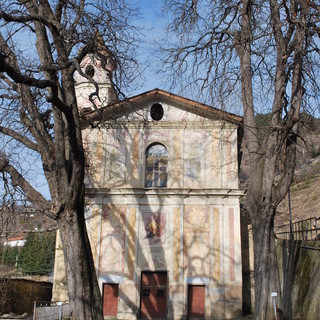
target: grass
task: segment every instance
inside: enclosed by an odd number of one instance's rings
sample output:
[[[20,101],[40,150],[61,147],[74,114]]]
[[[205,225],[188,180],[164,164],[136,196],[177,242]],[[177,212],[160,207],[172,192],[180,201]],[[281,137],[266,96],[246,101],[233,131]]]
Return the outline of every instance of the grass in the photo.
[[[312,174],[308,176],[305,181],[302,182],[292,186],[291,188],[291,192],[295,192],[306,189],[310,188],[311,184],[311,182],[315,179],[315,175],[313,174]]]

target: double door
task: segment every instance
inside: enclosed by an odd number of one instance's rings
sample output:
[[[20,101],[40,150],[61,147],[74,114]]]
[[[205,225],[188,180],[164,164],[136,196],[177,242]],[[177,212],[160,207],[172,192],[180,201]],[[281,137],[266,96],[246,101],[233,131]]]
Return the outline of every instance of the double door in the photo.
[[[141,293],[140,316],[141,319],[153,319],[151,320],[160,319],[166,319],[167,297],[167,272],[143,272],[141,276]]]

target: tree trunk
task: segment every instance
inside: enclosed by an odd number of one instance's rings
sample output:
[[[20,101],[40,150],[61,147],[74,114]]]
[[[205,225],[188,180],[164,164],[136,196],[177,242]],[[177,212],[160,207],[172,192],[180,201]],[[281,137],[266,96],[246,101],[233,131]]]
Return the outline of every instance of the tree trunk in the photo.
[[[274,210],[269,204],[264,207],[256,208],[253,210],[249,210],[253,229],[254,261],[255,298],[255,308],[254,319],[264,319],[262,320],[274,319],[274,310],[273,299],[276,299],[277,306],[279,305],[280,297],[280,286],[276,252],[274,231],[273,227],[274,217]],[[271,296],[272,292],[277,292],[277,299]]]
[[[61,238],[64,250],[64,254],[66,273],[67,277],[73,274],[73,277],[67,279],[68,287],[69,301],[72,312],[72,319],[81,320],[103,320],[102,312],[101,295],[97,279],[85,222],[83,206],[79,205],[75,208],[66,208],[59,219],[58,224]]]

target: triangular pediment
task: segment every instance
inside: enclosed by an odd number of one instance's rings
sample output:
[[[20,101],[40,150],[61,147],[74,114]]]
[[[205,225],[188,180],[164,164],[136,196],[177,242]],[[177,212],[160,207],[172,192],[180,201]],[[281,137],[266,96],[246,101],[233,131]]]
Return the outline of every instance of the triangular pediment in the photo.
[[[166,117],[162,120],[175,122],[178,121],[192,121],[197,118],[235,123],[239,125],[242,121],[242,117],[231,113],[226,112],[208,105],[170,93],[160,89],[154,89],[121,101],[114,103],[102,108],[82,114],[83,122],[84,126],[92,124],[90,123],[121,119],[122,118],[134,120],[135,118],[129,116],[136,114],[145,119],[143,120],[153,120],[143,112],[150,112],[150,110],[153,105],[160,104],[165,110]]]

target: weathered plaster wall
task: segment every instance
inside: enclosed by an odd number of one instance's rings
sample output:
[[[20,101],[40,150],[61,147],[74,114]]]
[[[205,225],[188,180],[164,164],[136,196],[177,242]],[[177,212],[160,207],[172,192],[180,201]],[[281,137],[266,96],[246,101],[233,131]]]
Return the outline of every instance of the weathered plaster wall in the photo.
[[[238,188],[237,145],[237,129],[235,125],[218,120],[212,121],[162,102],[165,117],[159,122],[151,121],[148,106],[113,122],[107,122],[95,129],[88,128],[83,131],[84,145],[87,151],[87,176],[86,181],[88,206],[86,215],[88,231],[100,286],[105,282],[119,284],[118,319],[135,319],[139,311],[140,299],[140,279],[142,271],[166,271],[168,275],[168,319],[185,319],[187,312],[188,285],[195,284],[205,285],[205,311],[207,319],[225,319],[240,315],[242,303],[242,281],[239,198],[242,193]],[[166,146],[169,153],[167,171],[168,175],[167,188],[155,189],[145,189],[145,151],[151,143],[161,143]],[[58,239],[57,244],[55,283],[53,301],[67,300],[62,251]]]
[[[56,244],[55,254],[54,273],[54,280],[52,294],[52,301],[56,302],[59,301],[63,302],[68,301],[68,297],[66,273],[65,271],[64,260],[62,244],[61,239],[59,233],[59,231],[57,231]]]
[[[105,106],[116,99],[117,95],[115,91],[111,80],[112,76],[112,72],[113,68],[111,64],[107,64],[107,66],[103,66],[100,59],[96,59],[93,54],[88,54],[82,61],[80,65],[82,72],[86,73],[86,67],[90,65],[93,67],[94,72],[93,78],[96,83],[99,84],[99,99],[96,93],[95,95],[96,89],[94,84],[84,77],[80,75],[78,71],[75,72],[74,77],[76,85],[75,88],[78,105],[79,109],[92,109]]]
[[[126,124],[120,119],[113,123],[105,124],[104,128],[88,129],[84,130],[83,135],[86,147],[89,151],[88,155],[89,173],[87,180],[87,186],[97,188],[143,188],[145,181],[144,169],[146,148],[152,143],[158,142],[166,146],[169,152],[169,158],[167,170],[168,174],[168,188],[238,188],[237,145],[237,130],[235,126],[219,121],[210,121],[177,108],[163,104],[165,111],[164,119],[159,122],[154,122],[143,124],[144,115],[134,115],[139,119],[132,120],[131,124]]]
[[[119,297],[118,316],[122,319],[133,319],[139,310],[140,296],[140,279],[141,271],[152,270],[159,270],[168,271],[169,288],[168,315],[173,319],[178,319],[186,315],[187,294],[188,284],[206,284],[206,314],[208,318],[217,319],[222,319],[241,314],[242,299],[241,250],[239,232],[239,209],[237,197],[224,199],[220,197],[212,199],[202,196],[190,196],[184,199],[176,196],[161,196],[154,194],[150,196],[122,195],[112,194],[108,196],[95,197],[90,200],[91,208],[88,212],[88,230],[97,269],[97,273],[101,289],[103,282],[119,283]],[[67,295],[62,253],[59,240],[55,270],[54,301],[67,301]],[[155,222],[160,231],[155,237],[150,236],[148,228]]]
[[[161,195],[122,195],[112,194],[96,200],[97,203],[101,203],[102,220],[101,225],[101,237],[98,245],[100,254],[98,272],[100,283],[107,282],[115,282],[120,283],[120,292],[119,317],[125,319],[137,313],[140,299],[140,279],[141,271],[152,270],[159,270],[168,271],[169,285],[169,317],[178,318],[186,314],[187,284],[205,284],[207,288],[207,302],[206,311],[208,318],[222,319],[240,314],[242,300],[241,249],[239,231],[239,211],[237,198],[225,199],[217,198],[213,201],[200,196],[186,198],[182,203],[181,197]],[[150,228],[158,228],[158,235],[150,236]]]

